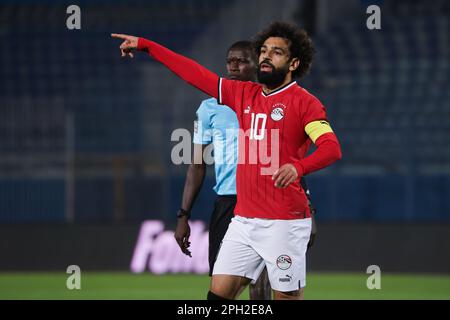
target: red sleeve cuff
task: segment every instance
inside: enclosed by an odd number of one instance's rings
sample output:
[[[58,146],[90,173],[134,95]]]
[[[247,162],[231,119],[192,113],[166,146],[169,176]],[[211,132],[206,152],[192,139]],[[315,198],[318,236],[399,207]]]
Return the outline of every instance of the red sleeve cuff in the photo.
[[[142,51],[148,51],[148,50],[151,45],[151,41],[148,40],[144,38],[139,37],[138,39],[137,50]]]
[[[301,161],[295,161],[292,163],[295,168],[296,168],[298,176],[298,178],[302,177],[304,174],[304,168],[300,162]]]

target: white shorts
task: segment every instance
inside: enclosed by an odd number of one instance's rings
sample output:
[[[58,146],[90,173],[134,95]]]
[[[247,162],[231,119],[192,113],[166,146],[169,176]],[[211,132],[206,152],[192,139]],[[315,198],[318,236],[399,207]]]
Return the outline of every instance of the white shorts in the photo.
[[[306,285],[306,252],[311,230],[311,219],[279,220],[264,219],[235,216],[232,220],[225,235],[214,266],[213,275],[218,274],[236,275],[251,279],[255,282],[266,265],[269,278],[272,289],[283,292],[298,290]]]

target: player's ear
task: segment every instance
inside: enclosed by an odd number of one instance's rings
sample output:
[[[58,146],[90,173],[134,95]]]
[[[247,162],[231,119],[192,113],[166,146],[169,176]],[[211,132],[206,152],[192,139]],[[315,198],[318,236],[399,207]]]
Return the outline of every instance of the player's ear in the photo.
[[[300,62],[299,58],[293,58],[290,63],[290,65],[289,69],[292,73],[293,72],[299,67],[300,63]]]

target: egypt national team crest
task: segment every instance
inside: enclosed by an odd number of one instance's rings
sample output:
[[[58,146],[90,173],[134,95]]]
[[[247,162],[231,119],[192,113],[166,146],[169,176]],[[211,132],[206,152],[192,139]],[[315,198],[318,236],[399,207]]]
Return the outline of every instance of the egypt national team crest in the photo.
[[[280,121],[284,116],[285,108],[286,108],[284,104],[278,103],[271,108],[273,108],[271,114],[271,119],[275,121]]]
[[[286,255],[280,255],[277,259],[276,263],[278,268],[282,270],[286,270],[289,269],[292,264],[292,260],[291,260],[290,256]]]

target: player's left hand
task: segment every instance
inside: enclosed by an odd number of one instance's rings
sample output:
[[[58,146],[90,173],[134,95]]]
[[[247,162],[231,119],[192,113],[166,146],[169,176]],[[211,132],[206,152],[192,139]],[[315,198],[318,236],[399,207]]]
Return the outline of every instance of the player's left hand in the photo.
[[[178,218],[177,225],[175,231],[174,236],[182,252],[186,255],[192,257],[191,252],[189,249],[190,245],[189,236],[190,238],[190,227],[188,221],[186,217],[181,217],[183,218]]]
[[[274,185],[278,188],[285,188],[290,184],[295,181],[298,177],[298,174],[296,168],[291,164],[285,164],[282,166],[277,170],[275,172],[272,177],[272,181],[273,179],[275,181]]]

